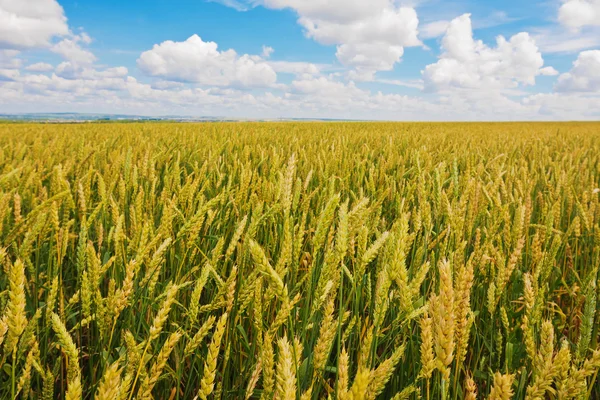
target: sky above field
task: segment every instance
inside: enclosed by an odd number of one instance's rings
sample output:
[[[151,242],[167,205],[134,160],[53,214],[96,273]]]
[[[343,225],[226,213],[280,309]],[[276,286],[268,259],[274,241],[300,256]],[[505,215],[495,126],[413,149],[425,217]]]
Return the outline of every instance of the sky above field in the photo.
[[[600,119],[600,0],[458,1],[426,0],[128,0],[0,0],[0,113],[47,112],[120,113],[142,115],[218,116],[248,118],[323,118],[407,120],[539,120]]]

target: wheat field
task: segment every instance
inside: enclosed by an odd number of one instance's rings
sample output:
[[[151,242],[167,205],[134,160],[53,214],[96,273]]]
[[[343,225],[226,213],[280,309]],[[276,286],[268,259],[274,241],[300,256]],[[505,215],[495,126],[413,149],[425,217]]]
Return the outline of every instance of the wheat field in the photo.
[[[0,124],[0,184],[0,399],[141,399],[577,399],[600,398],[597,287],[600,247],[600,123],[433,124],[399,123],[126,123],[118,124]]]

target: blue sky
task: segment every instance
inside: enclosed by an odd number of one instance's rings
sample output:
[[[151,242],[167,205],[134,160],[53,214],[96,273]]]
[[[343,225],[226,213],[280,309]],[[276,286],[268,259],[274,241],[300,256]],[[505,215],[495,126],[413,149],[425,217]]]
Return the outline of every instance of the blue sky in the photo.
[[[158,1],[0,0],[0,113],[31,112],[87,112],[156,115],[221,116],[247,118],[344,118],[402,120],[479,120],[600,119],[600,0],[487,1],[395,0],[212,0]]]

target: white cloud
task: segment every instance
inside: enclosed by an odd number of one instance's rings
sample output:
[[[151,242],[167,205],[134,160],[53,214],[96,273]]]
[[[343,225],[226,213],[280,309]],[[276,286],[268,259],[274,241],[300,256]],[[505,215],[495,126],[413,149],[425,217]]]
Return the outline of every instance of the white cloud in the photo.
[[[271,95],[261,99],[271,108],[281,109],[284,116],[323,118],[378,119],[390,119],[406,118],[415,118],[418,108],[424,113],[437,106],[420,99],[406,96],[390,95],[380,93],[374,94],[367,90],[360,89],[352,82],[345,83],[337,80],[333,74],[328,76],[310,77],[294,80],[290,86],[290,90],[280,97]]]
[[[542,119],[565,120],[598,120],[600,117],[600,96],[594,96],[577,94],[550,93],[546,94],[537,94],[529,96],[523,99],[523,104],[533,108],[534,113]]]
[[[425,67],[423,74],[426,88],[434,91],[454,89],[468,89],[499,90],[516,88],[520,85],[534,85],[536,76],[557,74],[553,68],[543,68],[544,61],[534,40],[528,33],[522,32],[513,36],[508,40],[501,36],[497,37],[496,48],[489,47],[479,40],[474,40],[471,22],[469,14],[464,14],[451,22],[442,41],[443,53],[438,61]]]
[[[65,59],[74,62],[84,64],[90,64],[96,61],[95,55],[90,51],[81,47],[80,42],[89,44],[90,40],[88,35],[84,34],[84,36],[75,35],[70,38],[66,38],[57,43],[50,48],[50,51],[60,55]]]
[[[90,71],[86,77],[67,77],[54,74],[50,75],[32,74],[22,75],[16,80],[19,85],[18,89],[22,91],[23,95],[32,94],[39,96],[45,96],[48,101],[53,101],[62,96],[66,99],[79,97],[92,98],[99,102],[109,92],[119,91],[124,87],[125,77],[121,76],[111,76],[103,71]]]
[[[54,74],[50,76],[42,75],[24,75],[10,81],[0,81],[0,103],[4,112],[49,111],[47,112],[64,111],[123,113],[131,113],[145,115],[175,114],[208,115],[221,115],[222,111],[239,115],[250,110],[256,112],[256,107],[260,102],[251,94],[229,89],[210,89],[188,88],[182,85],[170,85],[160,88],[140,82],[130,76],[119,76],[109,70],[96,70],[89,73],[94,79],[81,78],[67,79]]]
[[[27,71],[38,72],[48,72],[53,70],[55,68],[50,64],[42,62],[40,62],[33,64],[29,65],[25,68]]]
[[[237,10],[238,11],[246,11],[250,9],[251,5],[246,2],[242,1],[234,0],[209,0],[207,1],[212,2],[219,3],[226,6]]]
[[[592,25],[600,26],[600,0],[568,0],[559,8],[558,18],[561,24],[569,28],[577,30],[585,26]]]
[[[19,71],[15,69],[6,69],[0,68],[0,81],[13,81],[17,79],[20,75]]]
[[[371,15],[367,14],[353,21],[341,21],[301,16],[299,23],[307,30],[307,35],[323,44],[355,44],[384,43],[395,46],[417,46],[421,44],[418,38],[418,19],[415,9],[403,7],[395,8],[390,5]]]
[[[595,92],[600,93],[600,50],[585,51],[580,53],[577,59],[573,64],[573,68],[568,72],[560,75],[555,88],[557,92]]]
[[[418,37],[418,19],[416,11],[412,8],[399,6],[396,0],[263,0],[262,4],[268,7],[278,9],[289,8],[295,10],[299,17],[298,22],[305,30],[306,36],[322,44],[337,46],[337,57],[342,64],[356,68],[362,74],[372,75],[376,71],[391,70],[395,63],[399,62],[405,47],[422,45]]]
[[[539,70],[539,74],[543,76],[555,76],[559,75],[559,72],[554,68],[550,66],[546,67],[544,67]]]
[[[7,69],[16,69],[21,67],[22,61],[17,57],[21,52],[14,50],[0,50],[0,68]]]
[[[291,85],[292,91],[298,93],[322,96],[326,98],[341,98],[345,97],[352,98],[356,94],[362,91],[357,88],[353,82],[346,84],[342,82],[335,81],[327,77],[316,77],[297,80],[293,81]]]
[[[555,35],[547,36],[536,36],[535,38],[537,43],[539,43],[540,49],[546,53],[571,53],[586,49],[592,48],[600,45],[600,32],[594,35],[576,36],[570,37],[560,33]]]
[[[154,89],[164,90],[177,89],[185,87],[185,84],[180,82],[168,81],[158,81],[151,84],[151,87]]]
[[[424,25],[419,36],[417,15],[414,9],[401,6],[401,0],[218,0],[224,4],[245,10],[259,4],[276,9],[288,8],[295,12],[306,36],[322,44],[335,46],[337,59],[344,67],[298,61],[279,61],[270,59],[274,49],[265,45],[259,55],[238,54],[233,50],[220,50],[215,42],[206,42],[196,35],[182,42],[166,41],[139,55],[138,67],[155,78],[146,83],[134,78],[125,67],[105,68],[95,64],[96,58],[88,48],[91,40],[87,34],[69,31],[62,9],[54,0],[10,1],[0,0],[0,108],[5,112],[45,111],[122,112],[147,115],[163,114],[269,118],[276,117],[436,120],[595,119],[600,118],[600,50],[582,52],[570,71],[559,76],[555,88],[556,93],[531,94],[523,88],[534,84],[537,76],[559,74],[553,67],[545,67],[540,50],[572,51],[580,46],[598,48],[599,37],[593,34],[595,27],[584,26],[579,32],[562,27],[553,28],[551,39],[538,30],[535,37],[523,32],[506,39],[500,36],[493,45],[474,39],[472,30],[509,20],[501,12],[472,25],[468,14],[450,21],[439,21]],[[405,47],[422,45],[419,39],[441,36],[442,52],[438,62],[425,67],[421,79],[383,78],[375,73],[392,69],[403,58]],[[34,16],[29,4],[55,4],[55,20],[62,20],[66,30],[43,34],[32,31],[25,35],[16,34],[8,46],[1,22],[9,2],[12,14],[45,21],[46,17]],[[42,47],[63,57],[65,61],[56,66],[41,62],[25,66],[20,57],[25,48]],[[415,96],[370,91],[360,81],[373,81],[390,91],[403,90],[397,86],[426,91]],[[291,84],[277,84],[277,74],[292,74]]]
[[[368,2],[363,0],[263,0],[262,3],[266,6],[272,8],[290,8],[296,10],[301,16],[317,20],[321,19],[336,22],[344,23],[353,22],[361,19],[365,16],[375,16],[384,8],[390,6],[390,0],[373,0]]]
[[[420,27],[420,37],[424,39],[428,39],[435,38],[442,36],[446,31],[450,25],[450,21],[444,20],[440,20],[438,21],[433,21],[425,24]]]
[[[41,47],[47,47],[53,37],[66,35],[68,32],[67,20],[64,15],[62,7],[54,0],[0,0],[0,48],[19,49]]]
[[[534,38],[541,51],[545,53],[576,53],[582,50],[597,48],[600,44],[600,29],[593,27],[589,27],[580,31],[574,31],[557,25],[549,28],[533,28],[532,33]]]
[[[372,44],[360,43],[358,44],[345,44],[338,46],[336,54],[337,58],[342,64],[355,67],[358,72],[363,72],[368,76],[373,75],[375,71],[388,71],[393,69],[395,63],[399,62],[404,52],[403,46],[391,46],[385,43],[374,43]],[[367,78],[363,80],[372,80]]]
[[[217,116],[259,118],[295,117],[318,118],[408,120],[513,120],[536,119],[598,119],[600,110],[600,96],[573,94],[543,94],[528,96],[521,101],[511,99],[498,92],[474,91],[458,91],[440,95],[409,96],[369,91],[339,80],[337,75],[297,78],[280,95],[267,90],[249,92],[228,87],[195,88],[185,84],[167,81],[151,84],[143,83],[128,75],[125,68],[96,69],[79,67],[77,75],[20,74],[16,71],[0,70],[0,106],[4,112],[53,111],[124,113],[144,115],[170,115]],[[67,62],[60,69],[66,71]]]
[[[100,70],[87,66],[81,66],[80,64],[69,62],[63,62],[57,66],[55,71],[56,75],[62,78],[70,80],[82,79],[87,80],[92,80],[106,78],[123,78],[127,76],[129,70],[125,67],[113,67]]]
[[[260,57],[245,54],[240,56],[233,50],[219,51],[216,42],[204,42],[198,35],[194,35],[183,42],[166,41],[141,54],[137,62],[138,66],[147,74],[169,80],[199,83],[204,85],[225,86],[264,87],[274,85],[276,81],[276,74],[272,67]]]
[[[368,91],[357,88],[354,84],[335,81],[333,77],[297,79],[287,92],[279,96],[267,91],[261,94],[250,93],[230,88],[218,88],[198,89],[169,83],[154,85],[142,83],[130,76],[110,77],[102,70],[87,72],[93,79],[82,78],[67,79],[57,75],[30,75],[16,76],[11,80],[0,81],[0,103],[4,112],[19,111],[63,111],[135,113],[146,115],[160,114],[201,115],[265,118],[272,117],[291,117],[389,119],[400,118],[415,119],[419,111],[437,109],[436,105],[414,98],[395,95],[373,94]],[[442,115],[438,110],[434,115]]]
[[[515,100],[497,91],[467,90],[455,92],[446,92],[440,96],[439,101],[453,112],[452,120],[486,120],[490,121],[521,120],[536,119],[537,116],[533,107],[529,105],[523,104],[520,100]]]
[[[482,29],[490,28],[500,26],[517,20],[520,18],[509,17],[506,12],[500,11],[495,11],[483,18],[476,19],[473,23],[473,27],[475,30]]]
[[[505,12],[497,11],[491,13],[484,18],[480,18],[473,21],[473,28],[474,30],[490,28],[499,26],[516,20],[516,18],[510,18]],[[424,39],[430,39],[439,37],[445,34],[446,31],[452,21],[443,19],[426,23],[420,27],[420,37]]]
[[[382,79],[377,79],[376,82],[385,84],[405,87],[422,90],[424,89],[424,85],[422,80],[404,80]]]
[[[263,45],[262,48],[262,54],[261,54],[263,58],[269,58],[272,54],[274,51],[274,49],[273,48],[269,46]]]
[[[297,75],[316,75],[320,74],[322,70],[329,66],[315,64],[306,62],[282,61],[267,61],[268,65],[277,73],[285,73]]]
[[[54,0],[0,0],[0,50],[4,55],[0,54],[0,64],[4,64],[7,52],[12,52],[13,64],[19,51],[36,48],[43,48],[59,55],[70,62],[80,64],[92,64],[97,60],[92,52],[81,46],[91,44],[91,38],[84,32],[76,34],[69,30],[68,24],[62,7]],[[38,63],[27,67],[26,70],[36,72],[48,72],[54,68],[50,65],[45,63]],[[62,38],[58,41],[52,39]]]

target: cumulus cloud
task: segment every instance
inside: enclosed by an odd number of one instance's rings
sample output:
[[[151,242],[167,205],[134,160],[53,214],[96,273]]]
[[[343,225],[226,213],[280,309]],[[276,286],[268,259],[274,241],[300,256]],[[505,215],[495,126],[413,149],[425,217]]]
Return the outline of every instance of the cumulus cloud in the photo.
[[[535,84],[536,76],[559,74],[553,68],[545,66],[539,49],[572,50],[583,45],[598,48],[589,22],[575,24],[564,19],[559,29],[570,35],[557,35],[558,41],[537,31],[538,36],[520,33],[508,38],[498,37],[494,45],[475,39],[469,15],[424,25],[419,36],[417,15],[414,9],[400,6],[402,0],[218,0],[222,3],[243,9],[260,4],[273,9],[289,9],[295,12],[306,36],[322,44],[335,46],[336,59],[347,68],[307,62],[272,60],[272,47],[264,46],[260,55],[239,54],[232,50],[220,50],[215,42],[204,42],[197,34],[182,42],[166,41],[141,54],[137,62],[140,69],[155,78],[148,84],[134,78],[125,67],[106,68],[95,64],[97,58],[88,49],[91,39],[85,33],[69,31],[62,9],[54,0],[0,0],[0,107],[4,111],[81,111],[155,114],[203,115],[264,118],[275,117],[436,120],[598,119],[600,110],[600,50],[581,52],[570,71],[558,77],[554,93],[529,95],[521,87]],[[421,79],[383,79],[375,73],[393,69],[404,55],[405,47],[422,45],[419,39],[443,36],[441,54],[437,63],[426,66]],[[40,47],[60,55],[65,61],[55,66],[41,62],[23,66],[25,50]],[[370,91],[359,81],[374,81],[382,85],[404,86],[424,93],[414,96]],[[33,30],[16,29],[6,36],[7,13],[11,13],[10,23],[28,20],[42,21]],[[276,83],[278,74],[293,75],[287,85]],[[46,20],[65,25],[63,29],[50,29]],[[585,27],[580,32],[565,27]],[[480,27],[491,22],[479,21]],[[547,37],[546,46],[539,45]]]
[[[367,2],[363,0],[262,0],[263,5],[273,8],[291,8],[297,11],[301,16],[317,20],[320,19],[343,23],[353,22],[365,16],[373,16],[378,14],[381,9],[390,6],[389,0],[374,0]]]
[[[450,21],[444,20],[435,21],[429,22],[420,27],[420,37],[424,39],[428,39],[435,38],[442,36],[446,31],[450,25]]]
[[[577,30],[585,26],[592,25],[600,26],[600,0],[568,0],[559,8],[558,18],[561,24],[569,28]]]
[[[55,44],[49,50],[62,56],[63,58],[72,62],[83,64],[90,64],[96,61],[95,55],[90,51],[82,47],[81,44],[91,44],[91,39],[87,34],[83,33],[79,35],[70,35],[71,37],[66,38]]]
[[[598,120],[600,117],[600,96],[593,96],[584,94],[572,93],[541,93],[529,96],[523,99],[523,104],[533,109],[533,113],[543,119],[564,120]]]
[[[62,8],[55,0],[0,0],[0,48],[9,49],[20,49],[42,47],[46,47],[50,45],[50,40],[56,36],[62,36],[68,34],[68,28],[67,21]]]
[[[272,67],[260,57],[245,54],[240,56],[233,50],[219,51],[217,43],[213,42],[204,42],[198,35],[194,35],[183,42],[166,41],[141,54],[137,62],[139,68],[149,75],[169,80],[198,83],[206,85],[223,86],[262,87],[270,86],[276,83],[276,74]]]
[[[152,83],[151,86],[154,89],[164,90],[177,89],[185,87],[185,84],[180,82],[168,81],[158,81]]]
[[[394,64],[399,62],[404,52],[403,46],[392,46],[384,43],[364,44],[345,44],[338,46],[336,54],[339,61],[343,64],[355,67],[358,73],[366,77],[361,80],[372,80],[376,71],[387,71],[393,69]]]
[[[56,73],[50,75],[40,74],[22,74],[10,84],[1,88],[12,93],[19,92],[24,99],[34,96],[38,99],[43,98],[49,103],[66,101],[70,99],[81,98],[92,99],[100,103],[109,92],[116,92],[122,90],[125,85],[126,80],[126,76],[117,76],[101,70],[90,71],[85,75],[79,77],[69,76],[62,76]]]
[[[64,63],[54,74],[20,74],[16,71],[0,70],[0,106],[4,112],[49,111],[75,111],[86,112],[131,113],[147,115],[204,115],[257,118],[282,117],[373,119],[400,120],[493,120],[554,119],[598,119],[600,107],[600,96],[591,94],[569,93],[544,94],[528,96],[522,100],[515,100],[498,92],[470,91],[468,96],[457,95],[453,92],[441,95],[410,96],[370,91],[359,87],[352,82],[341,81],[338,75],[298,77],[284,90],[276,94],[270,90],[250,92],[229,87],[198,88],[191,85],[168,81],[161,81],[151,84],[141,82],[127,74],[126,69],[112,68],[105,69],[79,68],[77,74],[66,75],[68,64]]]
[[[21,67],[22,61],[17,57],[21,52],[14,50],[0,50],[0,68],[7,69],[16,69]]]
[[[28,71],[37,72],[48,72],[53,70],[55,68],[50,64],[42,62],[38,62],[27,66],[25,69]]]
[[[300,22],[307,31],[308,36],[324,44],[364,44],[381,42],[397,46],[417,46],[421,44],[417,37],[418,19],[415,9],[403,7],[395,8],[390,6],[382,9],[379,13],[362,15],[354,21],[342,21],[305,17],[300,18]]]
[[[132,76],[108,77],[101,69],[94,73],[100,77],[93,79],[67,79],[54,74],[50,76],[30,74],[16,77],[11,81],[3,81],[3,71],[0,70],[0,104],[4,112],[47,111],[66,111],[122,113],[133,113],[148,115],[169,113],[183,115],[222,115],[227,112],[231,115],[240,115],[247,112],[256,114],[262,104],[254,95],[231,89],[211,89],[190,88],[183,85],[160,85],[156,86],[140,82]]]
[[[298,22],[305,30],[306,36],[322,44],[337,46],[337,58],[343,64],[361,71],[360,74],[371,76],[377,71],[391,70],[396,63],[400,61],[405,47],[422,45],[417,35],[419,22],[416,11],[412,8],[399,6],[397,1],[386,0],[263,0],[263,6],[278,9],[288,8],[294,10],[299,16]]]
[[[305,62],[283,61],[267,61],[268,65],[277,73],[286,73],[296,75],[305,76],[319,75],[324,68],[328,66]]]
[[[361,90],[357,88],[353,82],[346,84],[345,83],[333,80],[328,77],[320,76],[322,77],[315,77],[298,80],[294,80],[291,85],[292,91],[298,93],[337,98],[344,97],[353,98],[356,94],[361,92]]]
[[[21,76],[18,82],[22,84],[24,89],[28,92],[51,96],[61,94],[68,97],[73,96],[84,96],[97,99],[99,101],[106,91],[115,91],[120,89],[123,84],[123,79],[109,78],[83,79],[67,79],[52,73],[52,76],[40,75],[27,75]]]
[[[352,82],[338,81],[336,75],[332,74],[327,76],[309,77],[294,80],[291,84],[288,91],[281,96],[267,95],[259,99],[268,107],[279,109],[288,116],[303,117],[366,119],[402,119],[439,118],[445,113],[442,109],[444,107],[416,97],[392,94],[376,93],[358,87]]]
[[[123,78],[127,76],[129,70],[125,67],[113,67],[100,70],[87,66],[83,66],[79,64],[70,62],[63,62],[56,67],[55,74],[60,77],[65,79],[74,80],[79,79],[90,80],[106,78]]]
[[[0,62],[12,56],[12,63],[21,62],[16,57],[20,51],[40,48],[48,50],[73,63],[88,65],[96,61],[95,54],[83,47],[90,44],[92,40],[85,32],[74,33],[69,29],[63,9],[55,0],[0,0],[0,53]],[[27,71],[38,72],[47,72],[54,68],[48,64],[39,63],[26,67]]]
[[[557,92],[596,92],[600,93],[600,50],[585,51],[580,53],[572,68],[569,72],[560,75],[556,84],[555,88]]]
[[[269,46],[263,45],[262,48],[262,54],[261,54],[263,58],[269,58],[272,54],[274,51],[274,49],[273,48]]]
[[[479,40],[474,40],[471,23],[470,14],[464,14],[451,22],[442,41],[442,54],[436,63],[428,65],[422,73],[426,89],[436,91],[447,89],[493,89],[498,90],[515,88],[521,85],[534,85],[536,77],[540,75],[557,75],[556,71],[550,67],[543,68],[544,61],[534,39],[527,32],[521,32],[513,36],[508,40],[501,36],[497,37],[496,47],[489,47]]]
[[[17,79],[20,75],[19,71],[15,69],[4,69],[0,68],[0,81],[13,81]]]

